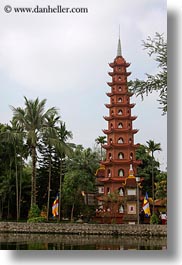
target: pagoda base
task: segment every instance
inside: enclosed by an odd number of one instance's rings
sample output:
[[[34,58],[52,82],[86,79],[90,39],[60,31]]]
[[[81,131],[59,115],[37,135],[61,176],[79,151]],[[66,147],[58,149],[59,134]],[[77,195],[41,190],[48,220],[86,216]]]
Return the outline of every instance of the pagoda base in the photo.
[[[123,218],[123,223],[126,224],[137,224],[138,220],[137,219],[137,215],[135,214],[130,215],[132,214],[125,214],[125,216]]]
[[[97,213],[95,217],[93,219],[94,222],[101,224],[123,224],[123,216],[125,215],[121,214],[117,214],[113,215],[107,213],[103,214],[104,213],[100,214]]]

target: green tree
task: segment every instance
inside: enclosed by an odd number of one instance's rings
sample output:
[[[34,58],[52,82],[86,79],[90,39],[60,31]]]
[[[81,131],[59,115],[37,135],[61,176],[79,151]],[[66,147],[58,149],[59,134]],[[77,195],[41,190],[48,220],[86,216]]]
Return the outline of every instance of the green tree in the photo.
[[[4,177],[5,177],[2,181],[3,188],[5,188],[4,191],[6,191],[8,195],[10,196],[4,195],[7,196],[8,206],[8,217],[9,219],[10,207],[10,200],[12,199],[14,190],[14,176],[16,176],[16,209],[17,221],[19,216],[18,211],[19,207],[18,188],[18,164],[17,159],[18,161],[17,155],[16,146],[18,138],[15,132],[13,132],[12,127],[8,125],[7,125],[3,127],[3,129],[0,134],[1,144],[4,145],[4,150],[3,155],[6,160],[5,161],[7,162],[2,161],[5,167],[4,168]],[[11,196],[10,194],[11,191]]]
[[[30,181],[29,175],[25,174],[24,167],[25,169],[25,164],[24,160],[27,156],[27,149],[23,141],[23,136],[12,120],[11,125],[4,125],[0,124],[0,214],[1,218],[6,216],[9,220],[10,217],[14,218],[16,217],[18,221],[20,217],[21,204],[26,205],[26,198],[30,198],[30,190],[29,179]],[[23,213],[27,212],[26,211],[25,207],[23,207]]]
[[[54,146],[55,146],[58,140],[58,123],[60,120],[60,116],[57,115],[57,113],[51,113],[46,117],[45,122],[45,126],[43,130],[43,139],[42,139],[44,147],[44,151],[43,155],[45,156],[46,155],[46,158],[48,163],[48,177],[47,196],[47,221],[49,218],[50,198],[51,184],[52,173],[53,159],[53,155],[55,154],[55,150]],[[45,153],[45,148],[46,150],[46,154]]]
[[[100,144],[100,155],[102,161],[103,159],[103,149],[102,145],[104,145],[107,141],[106,140],[106,136],[98,136],[95,140],[95,141],[99,146]]]
[[[163,150],[161,148],[161,147],[160,143],[156,143],[152,140],[150,140],[146,142],[147,144],[147,149],[149,152],[150,155],[151,153],[152,161],[152,191],[153,207],[153,214],[154,212],[154,202],[155,198],[154,185],[154,152]]]
[[[167,173],[165,172],[160,172],[156,177],[156,184],[155,182],[156,188],[155,197],[158,199],[162,199],[167,198]]]
[[[72,132],[67,130],[66,128],[66,124],[64,122],[60,122],[60,125],[58,129],[58,141],[55,146],[56,152],[59,158],[60,170],[59,175],[60,179],[59,180],[59,211],[58,209],[59,217],[59,222],[61,219],[61,211],[62,193],[62,184],[64,175],[64,171],[65,159],[67,155],[69,157],[72,153],[72,149],[74,145],[69,143],[68,142],[69,139],[72,139]]]
[[[146,80],[141,80],[137,79],[129,82],[129,86],[132,91],[138,96],[140,95],[143,100],[143,96],[153,92],[154,91],[158,91],[159,93],[159,100],[158,100],[161,106],[162,112],[163,110],[163,115],[167,113],[167,43],[165,39],[164,38],[163,34],[156,33],[154,38],[153,39],[149,36],[145,42],[144,40],[142,44],[144,48],[148,50],[148,54],[150,57],[154,55],[154,59],[158,65],[159,72],[154,75],[148,74],[146,74],[147,78]]]
[[[31,206],[35,204],[36,204],[36,197],[37,193],[36,188],[36,172],[37,154],[37,150],[38,144],[42,131],[42,130],[45,125],[45,118],[52,113],[57,113],[56,109],[54,107],[49,109],[46,112],[45,109],[46,99],[45,99],[41,101],[37,98],[34,100],[29,100],[25,97],[24,96],[25,102],[25,108],[18,107],[16,108],[12,106],[10,107],[13,111],[13,118],[17,123],[21,127],[22,127],[26,135],[27,143],[31,151],[32,165],[31,191]]]
[[[17,132],[12,129],[12,127],[8,126],[5,132],[3,133],[1,133],[1,140],[3,140],[5,144],[11,145],[12,147],[10,153],[11,151],[12,157],[12,162],[9,164],[13,164],[13,161],[15,166],[16,184],[16,204],[17,222],[19,218],[19,191],[18,186],[19,188],[18,173],[17,156],[17,147],[20,146],[19,135]]]
[[[82,195],[83,193],[87,194],[95,191],[95,177],[94,175],[99,165],[98,162],[98,155],[95,151],[94,153],[90,148],[84,149],[81,145],[77,145],[71,157],[67,162],[67,172],[65,175],[65,179],[63,185],[63,190],[65,206],[68,209],[63,209],[70,213],[71,219],[72,221],[75,214],[79,215],[78,214],[85,208],[84,199]]]
[[[147,191],[150,198],[151,196],[152,198],[152,166],[153,164],[153,168],[154,176],[156,176],[160,173],[159,168],[160,165],[159,162],[152,158],[148,151],[148,149],[146,145],[144,145],[140,144],[139,148],[137,148],[136,153],[136,158],[137,160],[141,160],[142,162],[137,168],[137,175],[144,180],[142,182],[142,188],[143,194],[144,196]]]

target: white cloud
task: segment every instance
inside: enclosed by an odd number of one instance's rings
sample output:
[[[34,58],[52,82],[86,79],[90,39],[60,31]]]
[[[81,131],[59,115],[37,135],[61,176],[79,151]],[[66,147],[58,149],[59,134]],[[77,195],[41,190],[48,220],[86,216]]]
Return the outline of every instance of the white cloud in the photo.
[[[3,27],[0,30],[1,37],[0,50],[1,61],[0,66],[8,71],[10,76],[26,88],[35,90],[40,89],[55,89],[59,88],[64,89],[65,85],[68,81],[72,84],[69,88],[76,84],[80,87],[82,77],[80,73],[88,69],[88,72],[96,64],[107,58],[106,55],[112,47],[108,44],[110,40],[116,43],[118,27],[119,22],[121,25],[121,32],[124,45],[124,50],[132,51],[133,40],[138,38],[135,49],[139,45],[141,45],[141,39],[151,32],[151,29],[154,22],[154,14],[158,18],[162,17],[159,9],[153,13],[147,8],[148,1],[111,1],[103,1],[77,1],[77,5],[89,6],[89,14],[72,15],[68,14],[63,15],[57,14],[52,15],[40,14],[28,14],[24,15],[10,14],[6,14],[1,18]],[[50,1],[34,1],[35,4],[43,5],[50,4]],[[74,1],[64,2],[68,6],[76,5]],[[13,6],[18,6],[14,3],[24,3],[21,1],[13,1]],[[33,7],[32,0],[25,5]],[[57,4],[57,1],[53,1],[52,5]],[[156,25],[160,20],[156,19]],[[135,24],[135,30],[132,28]],[[112,29],[116,33],[113,34]]]

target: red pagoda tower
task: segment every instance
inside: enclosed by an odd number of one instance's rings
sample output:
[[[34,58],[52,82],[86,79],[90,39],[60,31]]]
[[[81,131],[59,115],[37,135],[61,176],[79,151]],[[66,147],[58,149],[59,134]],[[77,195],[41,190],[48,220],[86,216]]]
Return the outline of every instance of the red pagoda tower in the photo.
[[[135,129],[134,130],[132,122],[138,117],[131,115],[131,111],[135,104],[129,102],[132,95],[132,93],[128,91],[127,78],[131,73],[126,71],[130,64],[126,62],[121,53],[121,43],[119,37],[117,55],[113,63],[109,64],[113,71],[108,73],[112,77],[112,81],[107,83],[111,89],[110,93],[106,93],[110,99],[110,103],[105,105],[109,111],[109,115],[103,118],[108,122],[108,128],[103,131],[107,138],[107,144],[103,145],[103,147],[106,151],[106,159],[101,162],[101,166],[96,173],[98,189],[98,208],[96,214],[97,218],[102,222],[131,223],[136,223],[137,219],[137,183],[135,177],[137,173],[137,166],[141,162],[136,160],[135,154],[136,148],[139,146],[134,144],[134,135],[139,131]]]

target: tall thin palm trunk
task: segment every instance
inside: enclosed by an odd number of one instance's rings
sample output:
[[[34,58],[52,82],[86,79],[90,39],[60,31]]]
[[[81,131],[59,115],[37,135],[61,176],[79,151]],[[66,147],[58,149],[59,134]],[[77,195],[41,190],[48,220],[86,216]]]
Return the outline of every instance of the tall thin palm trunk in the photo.
[[[74,211],[75,203],[72,204],[71,215],[71,222],[75,221],[74,220]]]
[[[154,214],[154,209],[155,199],[154,184],[154,167],[153,162],[154,158],[153,153],[152,151],[152,195],[153,203],[152,210],[152,214]]]
[[[31,206],[35,205],[36,203],[36,150],[34,146],[32,146],[32,174],[31,185],[32,183],[31,187],[32,185],[31,196]]]
[[[151,140],[147,141],[148,146],[147,147],[147,148],[152,155],[152,164],[151,162],[152,168],[152,200],[153,198],[152,212],[154,215],[155,203],[155,196],[154,183],[155,185],[154,180],[154,152],[156,151],[160,151],[162,150],[160,146],[160,143],[156,143],[152,140]]]
[[[19,188],[19,204],[18,217],[18,221],[20,219],[21,211],[21,203],[22,189],[22,177],[23,163],[22,162],[23,158],[21,156],[21,160],[20,173]]]
[[[50,201],[50,197],[51,183],[51,170],[52,166],[51,161],[51,157],[49,157],[49,166],[48,173],[49,171],[48,182],[48,192],[47,207],[47,222],[49,219],[49,215]]]
[[[60,162],[60,179],[59,194],[59,205],[58,209],[59,207],[58,212],[58,218],[60,222],[61,220],[61,207],[62,199],[61,201],[62,195],[62,182],[63,170],[62,163],[63,165],[63,160],[61,157]]]
[[[16,210],[17,222],[19,218],[19,196],[18,181],[18,169],[17,164],[16,151],[15,153],[15,168],[16,182]]]

